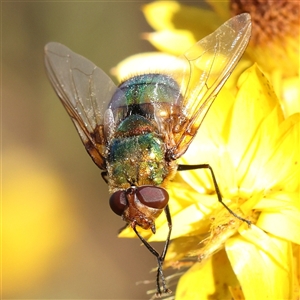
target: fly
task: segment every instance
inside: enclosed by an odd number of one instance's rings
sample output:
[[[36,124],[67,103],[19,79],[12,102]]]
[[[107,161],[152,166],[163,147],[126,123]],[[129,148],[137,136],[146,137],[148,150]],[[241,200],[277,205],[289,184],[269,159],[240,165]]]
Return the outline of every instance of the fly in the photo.
[[[45,62],[47,74],[54,89],[72,120],[87,151],[95,163],[102,171],[102,176],[107,183],[110,195],[110,208],[128,224],[147,248],[157,259],[158,266],[156,280],[157,296],[172,292],[167,288],[162,268],[171,237],[172,222],[168,204],[169,196],[167,190],[167,183],[173,179],[177,171],[205,168],[210,170],[219,201],[236,217],[250,224],[251,223],[232,212],[223,202],[212,168],[206,164],[188,166],[178,165],[177,161],[187,150],[214,100],[246,49],[251,33],[251,19],[249,14],[244,13],[230,19],[215,31],[197,43],[177,59],[181,64],[180,71],[157,70],[135,76],[124,81],[117,87],[103,71],[85,58],[73,52],[64,45],[51,42],[45,46]],[[169,228],[164,248],[160,255],[142,236],[136,228],[140,227],[156,233],[155,220],[164,210]]]

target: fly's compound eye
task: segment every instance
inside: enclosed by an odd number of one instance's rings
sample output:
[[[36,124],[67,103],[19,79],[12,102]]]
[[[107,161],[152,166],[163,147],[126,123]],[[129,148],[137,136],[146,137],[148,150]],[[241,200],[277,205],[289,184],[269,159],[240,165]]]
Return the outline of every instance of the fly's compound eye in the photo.
[[[169,196],[166,190],[162,188],[153,186],[143,186],[136,189],[136,196],[141,203],[149,207],[157,209],[162,209],[168,204]]]
[[[121,190],[122,191],[118,191],[112,194],[109,201],[111,209],[114,210],[112,211],[121,217],[125,210],[128,206],[126,198],[125,191]]]

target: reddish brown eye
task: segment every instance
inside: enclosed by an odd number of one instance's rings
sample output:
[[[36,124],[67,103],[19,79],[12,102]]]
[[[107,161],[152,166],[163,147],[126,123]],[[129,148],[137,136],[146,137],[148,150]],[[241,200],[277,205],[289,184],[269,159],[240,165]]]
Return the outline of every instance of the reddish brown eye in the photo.
[[[113,212],[120,216],[124,213],[124,210],[128,207],[127,202],[125,194],[125,191],[118,191],[114,193],[111,196],[109,201],[111,209],[113,210]]]
[[[158,209],[162,209],[168,204],[169,196],[166,190],[162,188],[154,186],[143,186],[138,188],[137,187],[136,195],[140,202],[145,205],[149,207]]]

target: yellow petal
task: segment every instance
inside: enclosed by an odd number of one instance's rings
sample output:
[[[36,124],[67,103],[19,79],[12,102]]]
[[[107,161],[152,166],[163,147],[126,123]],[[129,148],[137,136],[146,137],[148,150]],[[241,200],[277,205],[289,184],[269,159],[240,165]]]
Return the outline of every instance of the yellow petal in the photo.
[[[249,196],[272,187],[274,182],[277,178],[277,174],[274,172],[274,168],[268,168],[266,165],[271,156],[276,152],[274,145],[274,141],[277,135],[280,119],[278,116],[282,116],[279,104],[278,104],[271,113],[267,114],[263,120],[257,125],[256,130],[248,144],[245,148],[238,166],[237,169],[237,176],[239,180],[237,184],[241,187],[241,191],[248,193]],[[236,155],[233,150],[232,156]],[[283,176],[287,176],[286,172]],[[251,123],[250,119],[248,123]],[[267,173],[270,176],[266,176]]]
[[[299,76],[294,76],[296,77],[292,77],[284,79],[282,83],[282,94],[284,110],[286,116],[289,116],[295,113],[299,113],[300,111],[300,83]]]
[[[140,74],[144,74],[152,72],[167,72],[170,74],[177,72],[182,69],[182,61],[178,59],[172,55],[163,53],[153,52],[144,53],[133,55],[120,62],[118,65],[111,70],[111,73],[121,82],[129,78]]]
[[[159,50],[165,52],[178,56],[184,53],[197,42],[197,41],[191,33],[190,31],[186,30],[165,30],[161,31],[152,33],[144,34],[143,37],[148,40],[151,44]]]
[[[299,191],[300,158],[299,132],[300,126],[300,114],[294,114],[280,124],[277,132],[276,139],[272,145],[273,151],[270,156],[268,161],[264,165],[264,169],[265,171],[262,177],[262,181],[266,187],[271,186],[273,189],[289,191]]]
[[[212,195],[202,195],[192,190],[191,188],[185,187],[181,184],[176,187],[173,183],[172,186],[168,191],[170,196],[169,207],[171,212],[173,225],[172,230],[172,239],[182,236],[186,236],[192,234],[196,231],[207,231],[209,227],[209,220],[207,220],[207,216],[211,214],[212,210],[218,205],[217,198]],[[168,223],[163,212],[156,221],[157,232],[149,238],[149,241],[165,241],[168,231]]]
[[[225,245],[227,254],[236,275],[242,287],[246,299],[292,299],[293,291],[293,283],[295,279],[293,272],[293,258],[290,243],[267,235],[252,225],[251,230],[245,230],[242,237],[233,237],[228,240]]]
[[[232,187],[236,187],[236,182],[234,176],[233,166],[230,155],[227,150],[224,140],[228,136],[230,129],[229,121],[231,116],[230,111],[235,100],[231,92],[230,92],[225,88],[223,88],[210,109],[194,140],[185,155],[180,160],[180,164],[195,164],[208,163],[212,166],[223,193],[226,194]],[[209,192],[214,192],[214,188],[211,175],[208,171],[199,169],[185,172],[180,172],[180,174],[194,189],[200,193]]]
[[[152,28],[158,31],[160,30],[169,29],[173,29],[174,27],[172,20],[173,15],[179,12],[180,10],[180,5],[178,2],[174,1],[168,1],[163,2],[153,2],[149,4],[143,5],[142,10],[145,16],[147,21]]]
[[[249,143],[261,122],[270,114],[275,107],[278,107],[278,100],[268,81],[258,67],[255,64],[240,76],[238,83],[238,87],[239,91],[236,98],[232,115],[231,130],[229,139],[229,143],[232,143],[232,149],[241,156],[244,149]],[[282,114],[279,110],[278,115],[279,120],[283,120]]]
[[[187,260],[183,261],[179,261],[183,258],[187,256],[187,254],[198,249],[203,241],[207,234],[206,232],[202,232],[195,235],[184,237],[180,237],[172,240],[171,244],[169,246],[168,250],[164,264],[164,267],[169,268],[167,267],[179,268],[182,266],[190,266],[194,265],[194,261],[189,261]]]
[[[290,116],[295,113],[300,113],[300,81],[299,74],[292,76],[284,77],[281,68],[276,68],[270,73],[264,73],[268,78],[272,84],[277,96],[279,97],[280,101],[284,114],[286,118]]]
[[[255,64],[241,75],[238,85],[239,89],[232,113],[232,118],[230,134],[228,140],[228,147],[232,157],[234,165],[237,169],[237,175],[239,179],[238,186],[242,186],[245,189],[253,189],[257,174],[257,169],[255,165],[260,166],[262,160],[265,159],[267,143],[270,132],[275,126],[283,120],[282,112],[275,94],[267,80]],[[259,131],[263,121],[267,122],[262,131]],[[266,121],[265,120],[270,114],[270,119]],[[261,143],[264,143],[265,147],[261,147]],[[269,128],[269,123],[274,123]],[[258,151],[260,152],[258,156]]]
[[[300,210],[299,191],[294,192],[278,191],[273,191],[275,192],[270,192],[266,195],[260,199],[260,200],[253,208],[253,209],[261,211],[279,211],[283,209],[294,210]]]
[[[232,16],[229,9],[230,3],[228,0],[220,1],[210,0],[206,0],[207,3],[212,7],[213,11],[215,11],[217,16],[216,17],[220,18],[221,23],[223,23],[231,17],[233,17]]]
[[[194,204],[183,210],[178,214],[172,216],[173,229],[172,232],[172,239],[177,237],[184,236],[194,231],[193,223],[195,223],[201,221],[205,215],[199,210],[195,204]],[[167,233],[168,229],[167,226],[167,222],[164,222],[164,224],[160,226],[155,235],[152,235],[149,241],[162,241],[166,240]],[[159,224],[159,220],[157,220],[156,224]]]
[[[243,239],[251,243],[263,251],[267,255],[273,259],[273,261],[282,266],[283,269],[288,269],[286,265],[286,254],[283,247],[281,250],[281,245],[279,245],[281,240],[265,232],[256,226],[257,225],[252,224],[250,228],[244,224],[237,229],[243,238]]]
[[[218,213],[214,214],[213,219],[214,219],[211,225],[210,231],[210,235],[199,245],[198,250],[194,250],[191,254],[198,257],[201,262],[206,260],[219,251],[219,250],[224,248],[224,244],[228,238],[234,235],[237,231],[242,222],[236,218],[231,214],[223,207]],[[234,212],[239,215],[242,216],[239,210],[234,209]]]
[[[290,197],[289,201],[285,201],[287,200],[282,198],[279,192],[275,197],[263,200],[266,202],[270,202],[270,204],[274,204],[270,207],[264,207],[257,221],[256,225],[267,232],[271,233],[275,236],[277,236],[281,238],[295,243],[300,244],[300,212],[299,193],[281,193],[285,198]],[[258,207],[262,207],[263,203],[258,203]]]
[[[230,287],[238,287],[239,284],[234,274],[224,251],[220,251],[204,264],[197,263],[191,268],[181,277],[176,290],[176,299],[194,300],[203,299],[231,299]]]
[[[190,6],[179,4],[179,2],[173,1],[157,1],[143,6],[143,12],[146,18],[148,23],[157,31],[166,30],[170,30],[183,29],[190,32],[194,36],[197,41],[214,31],[218,27],[222,24],[222,20],[219,19],[214,12],[206,9],[201,9],[194,6]]]

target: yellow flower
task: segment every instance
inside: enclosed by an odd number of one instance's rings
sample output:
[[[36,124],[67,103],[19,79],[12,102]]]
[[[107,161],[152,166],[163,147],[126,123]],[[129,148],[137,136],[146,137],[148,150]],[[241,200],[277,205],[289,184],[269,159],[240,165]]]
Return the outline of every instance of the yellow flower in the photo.
[[[168,267],[188,269],[180,279],[176,292],[176,299],[299,299],[300,229],[300,166],[299,131],[300,121],[299,44],[299,25],[289,13],[297,15],[300,11],[295,2],[279,1],[273,7],[270,1],[231,3],[232,13],[251,12],[254,29],[248,50],[215,101],[196,137],[186,154],[180,160],[180,164],[193,164],[208,163],[212,166],[222,193],[223,200],[236,214],[252,221],[251,227],[234,217],[218,202],[210,173],[205,170],[183,171],[178,173],[168,189],[173,223],[172,240],[164,265]],[[147,72],[147,65],[140,62],[149,61],[152,70],[156,60],[158,69],[167,69],[174,57],[183,53],[197,41],[210,33],[230,17],[229,2],[219,2],[207,1],[213,11],[186,6],[174,1],[158,1],[144,6],[143,11],[149,23],[157,32],[144,35],[154,46],[165,53],[140,54],[120,63],[114,70],[119,77],[126,78],[130,69],[131,75]],[[165,216],[161,215],[156,222],[157,231],[155,235],[146,231],[141,233],[149,242],[166,240],[168,228]],[[284,12],[286,20],[284,34],[278,33],[280,17],[273,9]],[[127,229],[119,236],[134,237],[134,233]],[[263,30],[266,34],[264,39],[258,38]],[[271,29],[267,20],[272,20]],[[176,64],[171,64],[176,71]]]
[[[195,192],[189,194],[190,198],[185,197],[183,201],[190,202],[191,210],[188,204],[182,211],[175,212],[174,221],[174,237],[166,259],[166,265],[177,267],[187,265],[187,259],[180,261],[185,257],[198,258],[202,263],[193,265],[180,280],[176,293],[177,299],[207,299],[211,294],[217,299],[231,298],[238,299],[296,299],[299,291],[299,256],[296,252],[300,245],[299,154],[299,129],[300,117],[297,113],[284,120],[279,103],[267,80],[255,65],[240,76],[238,84],[239,91],[235,98],[225,88],[221,91],[191,147],[180,163],[191,164],[199,163],[199,158],[211,164],[218,179],[225,203],[241,216],[248,216],[253,223],[250,228],[232,216],[217,201],[212,181],[203,170],[179,173]],[[181,186],[171,187],[172,198],[171,211],[174,199],[181,203],[181,195],[177,196]],[[176,224],[175,218],[181,219],[181,213],[186,219],[185,223]],[[210,235],[206,235],[210,226]],[[189,227],[188,231],[183,230]]]
[[[190,148],[180,161],[181,164],[209,163],[213,168],[225,203],[237,214],[252,221],[251,227],[231,215],[218,201],[210,174],[204,170],[178,172],[177,176],[168,189],[170,196],[170,207],[173,223],[172,240],[165,262],[165,267],[191,267],[180,279],[176,292],[176,299],[206,299],[210,297],[217,299],[296,299],[299,294],[299,264],[300,224],[300,207],[299,129],[300,117],[299,113],[285,118],[279,102],[272,88],[263,74],[255,64],[241,75],[237,84],[237,95],[224,87],[220,92]],[[166,219],[163,213],[156,221],[157,233],[153,235],[146,231],[142,235],[150,241],[164,241],[168,230]],[[120,236],[133,237],[134,233],[127,229]]]
[[[253,62],[257,62],[274,87],[275,91],[281,101],[286,117],[300,110],[300,104],[299,55],[299,1],[293,1],[230,1],[216,1],[206,0],[207,4],[212,10],[183,5],[175,1],[159,1],[148,4],[143,7],[143,11],[148,22],[157,32],[145,34],[145,38],[159,50],[174,55],[179,55],[199,40],[213,31],[233,15],[248,11],[252,18],[253,27],[251,40],[245,56],[228,82],[226,86],[233,86],[241,72],[253,64]]]

